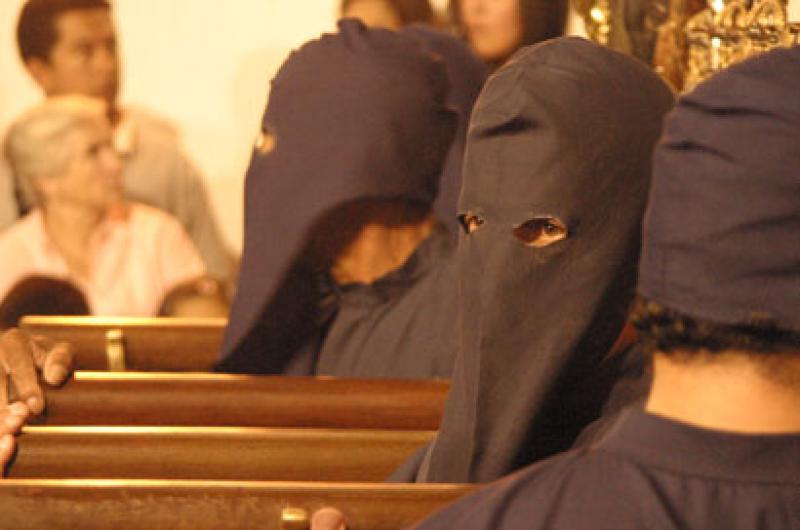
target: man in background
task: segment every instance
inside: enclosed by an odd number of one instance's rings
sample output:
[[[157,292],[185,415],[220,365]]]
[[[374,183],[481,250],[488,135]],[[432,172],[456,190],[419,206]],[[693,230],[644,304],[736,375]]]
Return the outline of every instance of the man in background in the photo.
[[[29,0],[22,8],[17,27],[17,40],[21,58],[28,72],[48,97],[67,94],[77,94],[101,98],[108,102],[110,118],[114,126],[114,144],[124,160],[123,173],[125,193],[128,198],[165,210],[179,220],[197,248],[210,275],[227,280],[233,273],[233,258],[223,242],[214,218],[201,175],[180,148],[176,130],[162,119],[138,110],[120,107],[117,101],[119,86],[119,59],[116,47],[116,35],[111,16],[111,7],[107,0]],[[31,208],[35,200],[32,192],[3,164],[0,168],[0,229],[4,228]]]

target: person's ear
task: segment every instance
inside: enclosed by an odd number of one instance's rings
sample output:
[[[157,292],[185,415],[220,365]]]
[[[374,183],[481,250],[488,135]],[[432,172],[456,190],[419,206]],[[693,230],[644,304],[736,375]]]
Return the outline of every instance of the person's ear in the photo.
[[[52,68],[48,62],[39,58],[30,58],[25,63],[25,68],[34,80],[43,90],[47,94],[51,93],[53,76],[52,72]]]

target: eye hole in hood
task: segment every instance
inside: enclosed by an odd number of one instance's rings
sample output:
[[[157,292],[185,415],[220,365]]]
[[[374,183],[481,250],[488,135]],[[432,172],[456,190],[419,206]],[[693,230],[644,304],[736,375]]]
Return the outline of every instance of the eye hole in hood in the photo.
[[[273,151],[277,142],[276,136],[271,132],[265,129],[258,134],[254,143],[254,148],[259,155],[266,155]]]
[[[459,215],[458,219],[465,233],[468,235],[474,232],[480,228],[485,222],[484,218],[477,214],[468,212],[464,214]]]
[[[531,219],[521,224],[514,228],[513,233],[516,238],[525,245],[530,247],[541,248],[551,245],[567,238],[569,234],[566,226],[562,221],[554,217],[541,217]]]

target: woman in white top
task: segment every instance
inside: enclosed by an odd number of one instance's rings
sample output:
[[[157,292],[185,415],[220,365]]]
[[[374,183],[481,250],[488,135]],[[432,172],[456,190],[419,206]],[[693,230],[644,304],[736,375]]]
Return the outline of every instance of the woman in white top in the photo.
[[[38,195],[38,206],[0,235],[0,300],[21,279],[34,274],[69,279],[80,287],[86,295],[93,314],[109,316],[154,316],[164,294],[175,285],[205,273],[205,269],[194,247],[178,222],[162,211],[137,203],[126,202],[123,197],[120,161],[111,144],[111,129],[105,104],[101,100],[78,96],[63,96],[49,99],[23,115],[9,130],[5,145],[7,158],[20,178],[28,180]]]

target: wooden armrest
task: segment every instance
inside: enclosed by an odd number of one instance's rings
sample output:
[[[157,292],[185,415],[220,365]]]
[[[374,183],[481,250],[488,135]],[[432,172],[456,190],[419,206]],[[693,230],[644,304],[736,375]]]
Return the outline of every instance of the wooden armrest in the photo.
[[[47,408],[44,416],[36,421],[52,425],[144,425],[294,427],[435,430],[439,425],[449,384],[442,380],[394,380],[344,379],[320,377],[246,376],[220,374],[193,374],[77,372],[72,380],[60,388],[45,388]]]
[[[268,530],[281,528],[281,513],[287,507],[304,510],[310,513],[324,506],[335,506],[347,516],[349,530],[396,530],[404,528],[474,490],[476,486],[436,484],[417,485],[338,483],[174,481],[162,480],[10,480],[0,481],[0,509],[3,514],[3,525],[8,528],[46,528],[50,530],[107,530],[189,528],[196,530],[217,530],[229,528],[240,530]]]

